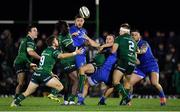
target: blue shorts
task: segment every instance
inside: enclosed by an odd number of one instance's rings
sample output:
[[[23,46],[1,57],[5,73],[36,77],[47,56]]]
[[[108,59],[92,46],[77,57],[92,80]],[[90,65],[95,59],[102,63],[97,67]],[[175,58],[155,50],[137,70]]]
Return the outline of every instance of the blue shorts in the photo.
[[[95,71],[90,77],[88,77],[89,84],[92,86],[92,85],[96,85],[101,82],[103,82],[107,84],[108,84],[111,79],[112,79],[111,74],[111,72],[115,63],[117,58],[116,57],[115,55],[110,55],[102,66]]]
[[[137,66],[135,70],[134,69],[134,73],[141,77],[142,78],[146,77],[146,75],[150,73],[155,72],[159,73],[159,68],[157,62],[152,62],[154,63],[150,63],[146,65],[141,66]]]
[[[77,55],[75,56],[75,60],[76,66],[78,69],[86,64],[86,51],[85,47],[81,48],[83,49],[83,54]]]

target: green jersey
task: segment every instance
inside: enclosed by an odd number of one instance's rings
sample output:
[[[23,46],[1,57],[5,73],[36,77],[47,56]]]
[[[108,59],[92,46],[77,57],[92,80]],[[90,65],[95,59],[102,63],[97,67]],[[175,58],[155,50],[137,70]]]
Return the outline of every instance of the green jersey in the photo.
[[[136,57],[137,45],[135,41],[133,39],[129,34],[126,34],[119,36],[115,39],[115,43],[118,44],[118,48],[117,52],[119,61],[117,62],[122,62],[122,60],[128,62],[134,63],[135,65],[136,61]]]
[[[63,53],[67,53],[68,51],[67,46],[73,43],[73,42],[72,38],[70,34],[68,34],[65,36],[64,36],[61,34],[59,34],[58,39],[59,44],[59,48]],[[69,66],[75,63],[75,59],[74,56],[72,57],[66,58],[61,60],[61,65],[62,63],[64,67]]]
[[[29,50],[35,50],[36,48],[35,42],[34,41],[31,37],[27,36],[24,38],[23,38],[20,44],[19,51],[18,49],[18,54],[14,62],[14,64],[22,65],[26,65],[27,63],[31,63],[32,59],[33,58],[29,56],[28,53]]]
[[[38,73],[47,74],[51,74],[53,68],[57,60],[58,55],[60,52],[60,51],[55,49],[52,47],[48,47],[42,52],[39,64],[39,66],[36,72]]]
[[[94,60],[95,63],[97,67],[102,66],[105,60],[105,54],[99,53],[97,54],[96,55],[93,60]]]

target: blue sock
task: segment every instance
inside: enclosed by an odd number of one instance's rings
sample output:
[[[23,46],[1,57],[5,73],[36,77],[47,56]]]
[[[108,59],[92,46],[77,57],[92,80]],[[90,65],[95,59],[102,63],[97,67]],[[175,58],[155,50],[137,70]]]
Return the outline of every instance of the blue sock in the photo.
[[[84,97],[83,97],[80,95],[78,95],[78,102],[84,102]]]
[[[162,98],[166,97],[165,96],[164,91],[160,91],[159,93],[159,97]]]
[[[103,95],[100,99],[101,104],[102,103],[105,103],[105,99],[106,100],[104,96]]]

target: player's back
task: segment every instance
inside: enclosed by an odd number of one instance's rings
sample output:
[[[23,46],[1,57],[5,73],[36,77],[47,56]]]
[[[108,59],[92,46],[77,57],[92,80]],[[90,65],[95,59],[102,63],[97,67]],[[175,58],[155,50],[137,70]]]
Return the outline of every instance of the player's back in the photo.
[[[139,48],[143,47],[147,47],[147,51],[143,54],[138,55],[138,58],[140,62],[140,65],[138,66],[149,64],[152,62],[157,62],[154,56],[153,55],[151,48],[148,43],[147,41],[141,39],[138,43],[139,44],[137,44]]]
[[[83,45],[84,45],[85,41],[84,35],[87,34],[86,30],[83,28],[78,28],[78,27],[74,25],[70,27],[70,32],[71,34],[75,32],[79,33],[78,34],[77,36],[73,36],[72,38],[73,40],[74,46],[79,47]]]
[[[115,43],[117,43],[119,45],[117,53],[118,53],[118,58],[121,60],[125,60],[129,62],[129,61],[133,63],[136,63],[136,53],[137,47],[136,43],[129,34],[123,34],[125,35],[118,36],[115,41]]]
[[[41,57],[39,64],[39,66],[36,72],[41,73],[45,73],[50,74],[51,73],[57,59],[57,57],[59,53],[59,51],[54,49],[55,48],[49,47],[48,47],[42,52]]]

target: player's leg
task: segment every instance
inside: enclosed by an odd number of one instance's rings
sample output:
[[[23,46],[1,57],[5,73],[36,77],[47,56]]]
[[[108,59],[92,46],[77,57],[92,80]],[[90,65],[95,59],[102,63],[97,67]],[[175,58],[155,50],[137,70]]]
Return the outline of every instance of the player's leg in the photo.
[[[25,92],[21,94],[11,103],[11,107],[18,106],[20,103],[22,101],[28,96],[32,94],[34,91],[35,93],[35,91],[39,85],[31,81],[30,82],[28,86],[28,87]]]
[[[162,87],[159,83],[159,74],[156,72],[151,72],[151,81],[152,85],[154,85],[157,89],[159,91],[160,103],[161,105],[165,105],[166,104],[166,100],[164,92]]]
[[[52,90],[54,91],[50,92],[52,93],[48,95],[48,99],[49,98],[58,102],[59,102],[61,101],[57,98],[57,94],[63,89],[63,85],[61,83],[56,77],[52,77],[46,84],[46,86],[54,88]]]
[[[82,95],[79,94],[78,96],[78,100],[77,104],[80,105],[85,105],[84,101],[86,96],[87,96],[88,92],[89,86],[88,80],[86,79],[84,84],[83,91]]]
[[[18,84],[15,91],[15,100],[22,91],[22,89],[25,84],[25,80],[26,76],[25,77],[25,72],[19,72],[17,75],[17,80]]]
[[[108,97],[113,93],[114,89],[114,87],[107,86],[106,90],[104,92],[102,97],[101,95],[100,101],[99,99],[98,105],[106,105],[105,100],[106,102],[107,97]]]
[[[88,64],[83,66],[79,69],[79,92],[82,93],[83,89],[84,82],[85,78],[85,74],[88,73],[93,73],[95,70],[94,66],[92,64]]]
[[[71,93],[69,100],[69,103],[70,105],[75,104],[74,100],[75,102],[76,93],[77,95],[78,83],[78,78],[77,71],[72,71],[74,72],[69,73],[69,77],[72,84]]]
[[[127,97],[128,95],[125,89],[121,83],[120,82],[120,81],[122,78],[124,74],[122,73],[124,72],[119,71],[121,70],[115,69],[113,73],[113,83],[115,90],[116,90],[120,93],[122,93],[120,94],[124,97]]]

